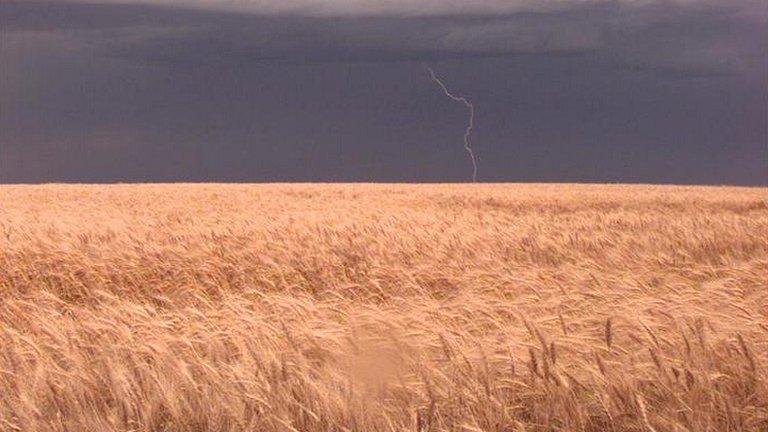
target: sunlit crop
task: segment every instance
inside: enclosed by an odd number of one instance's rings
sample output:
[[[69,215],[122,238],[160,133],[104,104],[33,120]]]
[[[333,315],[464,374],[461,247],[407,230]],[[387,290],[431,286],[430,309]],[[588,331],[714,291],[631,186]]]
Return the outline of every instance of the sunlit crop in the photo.
[[[764,188],[537,185],[212,185],[0,186],[0,431],[567,431],[768,431],[768,191]]]

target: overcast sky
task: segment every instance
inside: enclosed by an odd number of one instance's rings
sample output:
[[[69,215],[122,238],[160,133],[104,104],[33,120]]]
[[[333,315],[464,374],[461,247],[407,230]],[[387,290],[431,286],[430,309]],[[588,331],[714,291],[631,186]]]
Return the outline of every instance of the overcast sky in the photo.
[[[462,142],[468,110],[443,94],[424,69],[431,66],[453,93],[469,98],[476,107],[476,127],[471,139],[479,159],[479,181],[621,182],[767,185],[768,181],[768,0],[66,0],[0,0],[0,182],[331,181],[468,181],[473,169]]]

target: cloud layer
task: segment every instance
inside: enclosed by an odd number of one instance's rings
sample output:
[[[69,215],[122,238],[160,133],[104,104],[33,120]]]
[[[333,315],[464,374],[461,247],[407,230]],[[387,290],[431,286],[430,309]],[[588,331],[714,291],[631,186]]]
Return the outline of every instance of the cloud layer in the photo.
[[[11,30],[57,31],[67,36],[73,46],[98,46],[105,55],[168,63],[195,63],[291,60],[302,61],[373,61],[450,58],[545,53],[559,54],[600,51],[629,66],[682,70],[695,69],[702,74],[742,67],[755,58],[755,48],[747,39],[765,29],[764,10],[755,0],[731,0],[727,2],[710,0],[527,0],[427,1],[383,0],[378,1],[238,0],[103,0],[83,2],[68,0],[25,0],[0,3],[0,24]]]
[[[443,100],[424,77],[423,63],[431,63],[456,91],[471,97],[478,107],[477,143],[482,175],[495,180],[730,182],[755,184],[766,181],[768,95],[767,27],[764,1],[736,0],[644,1],[350,1],[0,0],[0,24],[4,31],[0,54],[0,181],[223,180],[458,180],[467,162],[460,143],[464,111]]]
[[[629,7],[645,7],[653,5],[663,5],[667,7],[718,6],[725,2],[714,0],[471,0],[293,0],[96,0],[75,0],[86,3],[125,4],[129,3],[170,7],[178,7],[225,11],[247,12],[257,14],[289,14],[311,16],[418,16],[441,15],[488,15],[511,14],[525,12],[549,12],[605,4],[610,4]],[[731,7],[736,6],[757,12],[763,6],[759,0],[729,0]],[[61,0],[63,2],[74,0]]]

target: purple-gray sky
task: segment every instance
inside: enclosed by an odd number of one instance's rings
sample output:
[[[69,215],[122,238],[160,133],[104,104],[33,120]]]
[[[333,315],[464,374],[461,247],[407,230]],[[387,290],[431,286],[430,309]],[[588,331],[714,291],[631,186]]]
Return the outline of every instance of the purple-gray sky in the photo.
[[[227,181],[466,181],[472,173],[462,141],[467,109],[445,97],[423,67],[431,65],[454,93],[471,98],[477,109],[474,143],[481,181],[520,181],[768,184],[768,0],[27,0],[0,0],[0,182]]]

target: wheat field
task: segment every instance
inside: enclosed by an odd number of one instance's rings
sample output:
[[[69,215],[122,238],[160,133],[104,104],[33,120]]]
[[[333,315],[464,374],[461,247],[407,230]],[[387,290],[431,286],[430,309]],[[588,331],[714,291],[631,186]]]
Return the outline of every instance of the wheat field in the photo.
[[[0,431],[768,431],[768,189],[756,188],[592,185],[206,185],[80,185],[0,186]]]

